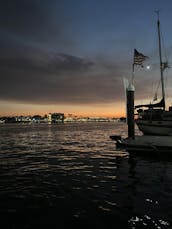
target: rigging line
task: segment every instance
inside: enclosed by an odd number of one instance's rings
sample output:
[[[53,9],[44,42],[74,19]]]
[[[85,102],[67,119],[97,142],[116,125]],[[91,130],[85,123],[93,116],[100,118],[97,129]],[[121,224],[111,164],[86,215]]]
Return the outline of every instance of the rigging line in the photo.
[[[168,62],[167,51],[166,52],[167,48],[166,50],[164,39],[162,33],[161,35],[162,39],[162,43],[164,51],[164,56],[165,60],[167,63],[168,66]],[[164,87],[165,85],[166,90],[167,88],[166,84],[167,85],[168,76],[168,67],[166,68],[167,70],[165,76],[164,82],[165,80],[165,84]],[[165,70],[165,69],[164,68],[164,70]]]
[[[167,57],[167,50],[165,44],[163,35],[162,30],[160,31],[162,43],[163,48],[164,58],[165,60],[163,61],[167,62],[167,66],[168,64],[168,60],[170,55]],[[167,90],[167,85],[166,87],[167,83],[168,77],[168,71],[166,71],[165,80],[164,78],[165,84],[164,86]],[[170,53],[171,55],[171,49],[170,51],[169,55]],[[166,69],[168,70],[168,66]]]
[[[153,94],[154,89],[153,76],[151,80],[152,83],[151,88],[151,92],[150,92],[152,99],[153,97],[154,92]]]
[[[157,100],[158,95],[158,91],[161,83],[161,80],[158,81],[158,84],[155,84],[153,80],[153,76],[151,80],[152,82],[152,84],[150,90],[151,90],[150,94],[152,98],[152,102],[155,102],[153,101]]]
[[[160,86],[161,80],[159,80],[158,85],[156,89],[156,94],[158,91]]]
[[[168,81],[169,77],[168,76],[168,72],[169,74],[168,67],[166,72],[165,79],[165,88],[167,89]],[[168,93],[168,97],[169,95],[169,94],[167,90],[165,91]]]
[[[159,80],[156,90],[155,90],[153,101],[156,100],[154,98],[157,97],[158,92],[160,85],[161,80]]]
[[[161,31],[161,36],[162,44],[164,52],[165,61],[168,62],[167,52],[166,49],[164,40],[162,32]]]
[[[165,88],[167,89],[167,85],[166,87],[167,84],[168,76],[168,68],[165,76]],[[155,96],[157,94],[161,83],[161,80],[159,80],[157,87],[154,94]]]
[[[170,59],[172,52],[172,47],[170,47],[168,53],[168,59]]]

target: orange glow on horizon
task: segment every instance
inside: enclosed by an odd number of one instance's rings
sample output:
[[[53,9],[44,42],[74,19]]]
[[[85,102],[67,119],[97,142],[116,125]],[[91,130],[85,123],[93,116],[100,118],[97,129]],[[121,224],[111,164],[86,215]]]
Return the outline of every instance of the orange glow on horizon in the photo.
[[[115,105],[111,103],[107,104],[102,104],[82,105],[42,105],[28,104],[14,103],[1,101],[1,111],[0,116],[21,116],[19,115],[28,116],[39,115],[43,116],[48,114],[51,113],[64,113],[66,117],[70,114],[77,116],[88,117],[107,117],[111,118],[113,117],[117,118],[125,116],[125,104],[119,104],[121,103]]]

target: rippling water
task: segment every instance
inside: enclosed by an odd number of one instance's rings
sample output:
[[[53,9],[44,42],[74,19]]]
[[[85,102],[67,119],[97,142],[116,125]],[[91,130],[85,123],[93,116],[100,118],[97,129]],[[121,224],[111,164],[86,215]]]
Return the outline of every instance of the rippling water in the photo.
[[[172,228],[171,222],[172,216],[172,159],[167,159],[162,160],[154,158],[148,158],[138,157],[130,158],[128,154],[124,152],[116,151],[114,142],[110,140],[109,136],[115,134],[126,136],[126,127],[124,123],[74,123],[70,124],[49,125],[43,124],[32,125],[8,124],[0,125],[0,228],[63,228],[66,226],[81,228],[160,228]]]

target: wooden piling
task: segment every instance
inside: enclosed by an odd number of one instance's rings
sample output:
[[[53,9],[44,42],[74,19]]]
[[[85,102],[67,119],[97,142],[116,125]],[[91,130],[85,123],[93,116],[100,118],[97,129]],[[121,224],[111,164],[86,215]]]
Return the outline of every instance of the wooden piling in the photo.
[[[128,132],[128,137],[134,139],[135,137],[135,129],[134,112],[134,90],[135,92],[134,86],[130,83],[127,88],[126,92],[127,100],[127,116]]]

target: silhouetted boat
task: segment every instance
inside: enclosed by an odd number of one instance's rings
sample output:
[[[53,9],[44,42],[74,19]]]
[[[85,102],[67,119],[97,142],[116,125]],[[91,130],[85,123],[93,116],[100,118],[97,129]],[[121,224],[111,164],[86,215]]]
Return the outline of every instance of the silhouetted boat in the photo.
[[[166,136],[148,135],[144,135],[142,136],[135,136],[135,138],[134,139],[130,138],[120,139],[121,138],[116,139],[111,138],[111,139],[116,140],[116,147],[119,149],[124,149],[128,152],[132,154],[134,153],[138,153],[146,155],[150,155],[150,153],[155,153],[159,155],[167,155],[168,153],[171,154],[172,152],[172,140],[171,136]]]
[[[161,36],[160,27],[159,12],[157,11],[158,16],[157,25],[158,34],[159,48],[159,56],[160,70],[161,86],[162,94],[162,98],[158,103],[150,104],[139,105],[135,106],[135,109],[137,109],[137,113],[138,117],[135,121],[140,131],[145,135],[172,135],[172,109],[171,105],[166,111],[166,99],[165,95],[164,78],[164,72],[166,68],[169,68],[168,63],[169,62],[163,62],[162,58],[161,43]]]
[[[141,153],[150,155],[150,153],[155,153],[161,156],[163,155],[172,154],[172,106],[166,111],[165,100],[165,93],[163,72],[168,65],[167,63],[162,62],[161,51],[161,47],[160,26],[159,15],[157,11],[158,16],[157,25],[158,29],[159,45],[160,67],[161,78],[162,98],[160,102],[152,104],[138,105],[134,107],[134,92],[135,90],[133,80],[133,75],[131,81],[124,81],[125,88],[126,94],[127,122],[128,126],[128,138],[123,138],[118,135],[109,137],[116,142],[116,149],[124,149],[131,154],[136,153]],[[135,64],[142,65],[142,63],[147,57],[135,50],[134,55],[134,61],[133,66]],[[143,135],[137,136],[135,134],[135,128],[134,121],[135,121],[138,126],[138,128],[142,131]],[[134,120],[134,111],[135,109],[139,109],[137,111],[138,119]],[[134,66],[133,68],[133,74],[134,72]]]

